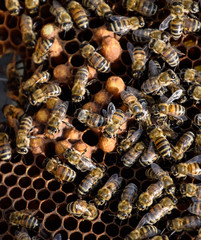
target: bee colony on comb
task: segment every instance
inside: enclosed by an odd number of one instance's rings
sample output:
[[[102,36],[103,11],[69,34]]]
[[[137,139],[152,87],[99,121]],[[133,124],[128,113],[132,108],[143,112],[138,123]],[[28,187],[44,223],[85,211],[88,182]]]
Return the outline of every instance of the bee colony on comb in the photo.
[[[4,0],[0,6],[0,57],[10,51],[14,51],[14,58],[7,68],[7,94],[16,104],[4,106],[2,111],[7,121],[0,124],[0,235],[2,240],[18,239],[91,240],[129,240],[152,239],[157,240],[180,239],[201,239],[201,130],[201,115],[200,111],[201,89],[201,65],[200,34],[201,26],[200,1],[186,0],[118,0],[114,1],[92,0],[73,1],[69,0]]]

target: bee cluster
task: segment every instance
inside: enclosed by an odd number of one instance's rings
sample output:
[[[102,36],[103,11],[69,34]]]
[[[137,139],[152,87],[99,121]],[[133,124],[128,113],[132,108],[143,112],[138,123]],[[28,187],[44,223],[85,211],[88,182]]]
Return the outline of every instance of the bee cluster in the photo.
[[[158,240],[179,239],[201,239],[201,166],[201,115],[200,111],[201,89],[201,65],[199,44],[200,20],[200,1],[182,0],[153,1],[149,0],[126,0],[105,2],[101,0],[64,1],[50,0],[44,1],[34,0],[5,0],[0,9],[0,56],[12,49],[16,51],[15,59],[8,65],[8,93],[17,105],[7,105],[2,109],[7,121],[0,125],[0,217],[0,234],[3,240],[15,238],[19,240],[34,238],[38,239],[105,240],[127,240],[150,239]],[[15,61],[18,54],[23,61]]]

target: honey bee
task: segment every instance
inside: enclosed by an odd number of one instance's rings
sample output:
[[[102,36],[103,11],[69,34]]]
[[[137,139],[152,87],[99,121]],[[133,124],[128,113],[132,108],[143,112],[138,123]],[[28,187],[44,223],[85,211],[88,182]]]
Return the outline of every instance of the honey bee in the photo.
[[[55,105],[51,113],[50,117],[48,121],[47,128],[47,133],[51,135],[53,135],[60,131],[62,122],[66,116],[67,108],[68,110],[69,103],[67,100],[66,102],[58,104]]]
[[[93,220],[97,218],[98,214],[98,210],[94,204],[92,203],[88,203],[84,200],[79,199],[75,201],[68,204],[67,205],[67,211],[74,216],[78,217],[82,217],[84,219],[92,221]]]
[[[161,199],[159,203],[155,204],[150,210],[149,212],[144,215],[137,226],[137,228],[141,228],[143,225],[147,224],[151,224],[151,225],[156,223],[157,222],[163,217],[167,214],[170,214],[173,208],[174,209],[176,207],[177,201],[176,197],[175,197],[172,195],[165,197]]]
[[[15,236],[16,240],[31,240],[31,238],[28,233],[27,229],[23,227],[20,232],[16,230],[15,232]]]
[[[70,182],[74,181],[74,180],[76,176],[76,172],[68,166],[63,164],[58,160],[60,159],[54,158],[48,158],[45,160],[46,164],[46,170],[53,175],[57,180],[58,181],[62,183],[65,182]]]
[[[199,103],[201,99],[201,86],[199,85],[191,85],[187,91],[187,92],[191,99],[193,99],[197,101],[197,103]]]
[[[31,17],[24,14],[22,14],[21,19],[20,26],[22,35],[22,39],[25,44],[28,48],[34,48],[36,43],[36,36],[34,32],[33,31],[33,22]]]
[[[97,194],[95,198],[95,202],[97,206],[101,206],[107,203],[108,202],[120,187],[122,182],[123,178],[118,176],[118,174],[113,174],[107,181],[104,186],[100,189],[99,189]]]
[[[184,20],[184,30],[183,28],[184,34],[186,34],[192,32],[199,32],[201,28],[201,22],[194,18],[185,17]]]
[[[133,208],[133,206],[132,206],[137,197],[138,189],[138,187],[133,183],[129,183],[124,189],[122,194],[121,195],[121,200],[118,205],[118,211],[117,216],[120,220],[124,220],[129,218],[131,217],[131,213]]]
[[[20,211],[14,211],[16,212],[11,212],[9,216],[9,223],[15,226],[17,226],[15,225],[23,227],[33,230],[37,229],[40,225],[40,223],[37,218],[34,218],[36,217],[30,215],[27,213]]]
[[[9,142],[9,138],[7,134],[3,132],[0,132],[0,157],[2,161],[7,161],[11,160],[12,152],[11,147]]]
[[[159,158],[159,155],[155,152],[154,148],[154,144],[153,141],[150,141],[149,146],[147,150],[147,151],[144,152],[139,161],[140,164],[144,167],[151,165],[151,164]]]
[[[184,183],[180,185],[180,191],[183,196],[187,197],[191,197],[191,198],[193,197],[201,200],[201,186],[200,184],[188,183]]]
[[[159,39],[153,39],[155,38],[151,39],[148,45],[151,50],[157,54],[160,54],[164,61],[165,61],[172,67],[176,67],[179,63],[179,57],[177,51],[169,44],[167,44],[163,41]]]
[[[159,181],[155,183],[150,185],[149,186],[146,190],[145,192],[141,193],[136,203],[137,208],[141,211],[143,211],[149,208],[153,203],[154,199],[155,199],[161,196],[162,192],[164,188],[164,183],[161,181]]]
[[[85,11],[81,4],[75,1],[70,1],[67,5],[67,9],[70,13],[77,26],[82,29],[84,29],[88,28],[89,23],[86,12]]]
[[[19,128],[17,133],[16,140],[17,151],[19,154],[23,154],[23,155],[28,153],[29,148],[30,144],[30,134],[33,127],[32,122],[33,124],[33,120],[31,116],[25,116],[20,122]]]
[[[193,203],[191,204],[190,205],[187,209],[189,212],[195,215],[201,216],[201,201],[200,201],[201,199],[193,198],[192,199]]]
[[[119,35],[123,35],[127,34],[130,30],[136,30],[139,28],[140,28],[144,27],[145,23],[143,17],[129,17],[131,18],[125,17],[115,16],[111,16],[110,19],[112,22],[106,24],[108,30],[114,32],[114,33]]]
[[[169,141],[168,141],[163,133],[163,131],[158,127],[157,127],[153,129],[149,134],[150,139],[153,141],[156,148],[158,152],[162,158],[170,158],[171,156],[171,151],[172,153],[171,149]]]
[[[157,179],[164,183],[164,189],[165,189],[167,194],[171,194],[174,195],[175,193],[176,188],[174,184],[173,179],[170,177],[168,172],[163,170],[158,164],[154,163],[151,164],[151,169],[153,172],[152,177],[154,174],[154,179]]]
[[[158,234],[160,234],[160,230],[159,230],[154,226],[150,225],[146,225],[138,229],[135,229],[127,235],[124,239],[125,240],[140,240],[149,238],[154,236]]]
[[[48,39],[42,40],[40,37],[38,41],[37,40],[37,44],[35,50],[35,51],[32,55],[32,59],[35,64],[41,64],[47,57],[49,50],[51,47],[54,41],[53,39]]]
[[[22,88],[24,92],[33,92],[35,89],[37,84],[44,83],[48,82],[51,76],[50,75],[48,71],[39,72],[39,68],[41,68],[40,66],[29,79],[25,81]]]
[[[95,113],[92,113],[91,110],[83,109],[81,109],[78,114],[77,118],[80,122],[85,124],[87,126],[91,128],[96,128],[101,127],[105,125],[106,125],[107,122],[105,118],[99,114]]]
[[[186,92],[185,88],[181,85],[178,83],[172,83],[166,87],[171,91],[172,94],[177,91],[180,90],[182,90],[182,93],[180,99],[179,98],[178,103],[182,104],[183,103],[187,101]]]
[[[136,130],[132,128],[128,130],[128,133],[126,138],[122,140],[117,148],[117,152],[120,154],[124,153],[122,152],[127,152],[133,145],[134,147],[134,144],[138,141],[142,134],[143,130],[141,127],[140,125],[138,130]]]
[[[87,175],[86,176],[81,182],[78,187],[78,191],[79,195],[83,196],[87,194],[91,189],[95,187],[100,179],[102,179],[106,170],[105,166],[103,165],[99,165],[94,169]]]
[[[18,0],[5,0],[5,5],[7,9],[10,13],[12,15],[18,15],[20,11],[21,7]]]
[[[158,6],[153,3],[152,1],[146,0],[123,0],[122,5],[129,11],[136,11],[145,16],[150,16],[155,15],[158,9]]]
[[[110,69],[110,64],[102,55],[98,53],[92,45],[85,41],[85,42],[82,43],[80,47],[81,55],[88,60],[89,65],[94,68],[99,72],[107,73]]]
[[[63,154],[64,158],[67,159],[68,162],[82,172],[89,171],[91,171],[97,167],[97,166],[90,158],[82,156],[82,154],[80,152],[73,148],[69,148],[68,150],[67,148]]]
[[[156,105],[153,106],[152,109],[153,112],[155,117],[158,118],[165,118],[168,116],[172,117],[181,121],[187,120],[186,116],[185,115],[185,107],[179,104],[173,103],[172,102],[177,99],[180,98],[183,92],[182,89],[179,89],[170,96],[171,97],[167,99],[165,103],[160,103]]]
[[[37,13],[37,12],[39,8],[39,4],[40,4],[39,0],[25,0],[25,6],[28,10],[30,14],[34,14]]]
[[[195,136],[191,131],[187,131],[189,132],[184,133],[180,138],[176,144],[177,145],[173,148],[172,155],[172,156],[176,161],[180,160],[184,157],[184,153],[188,150],[194,141]]]
[[[37,106],[41,104],[46,102],[48,98],[56,97],[60,95],[61,93],[61,89],[58,84],[54,83],[50,83],[52,84],[47,84],[43,86],[43,87],[36,90],[29,96],[29,101],[31,105]]]
[[[139,158],[145,149],[145,144],[143,142],[139,142],[134,146],[126,153],[121,157],[121,161],[123,162],[124,166],[129,167],[131,167]]]
[[[147,56],[147,49],[145,46],[144,50],[142,47],[138,47],[140,46],[134,47],[129,41],[127,44],[127,48],[132,61],[132,67],[131,65],[133,77],[135,78],[139,78],[143,73],[145,69],[145,65],[148,59]]]
[[[178,178],[184,177],[186,178],[188,176],[195,178],[199,180],[201,179],[201,169],[199,165],[201,162],[201,155],[198,155],[189,160],[185,163],[180,163],[176,165],[172,166],[171,170],[172,174]]]
[[[197,70],[190,68],[188,69],[182,69],[181,74],[184,81],[188,83],[197,84],[201,84],[201,72],[198,72]]]
[[[5,105],[3,109],[3,112],[6,118],[9,119],[9,118],[16,119],[19,121],[25,116],[25,114],[23,110],[24,109],[22,109],[10,104],[6,105]]]
[[[169,69],[168,70],[159,74],[158,76],[154,77],[154,76],[143,82],[143,83],[141,86],[141,90],[146,94],[155,93],[153,94],[162,95],[164,92],[163,88],[173,83],[175,83],[179,81],[179,79],[175,72],[173,70]],[[152,67],[154,67],[154,64],[152,64]]]
[[[122,110],[120,109],[116,109],[114,104],[112,103],[111,102],[108,106],[107,115],[107,123],[104,129],[103,134],[104,136],[108,138],[112,138],[116,137],[118,131],[122,125],[126,120],[126,116]]]
[[[73,23],[71,19],[71,17],[65,9],[66,8],[63,8],[59,2],[55,0],[53,0],[52,5],[49,10],[51,14],[55,16],[56,18],[56,22],[60,25],[61,29],[67,32],[68,31],[73,27]]]
[[[144,42],[142,43],[149,42],[152,38],[156,39],[159,39],[165,42],[168,42],[170,38],[170,34],[167,32],[154,29],[148,28],[144,28],[142,29],[138,29],[133,31],[132,33],[132,37],[135,42]]]
[[[74,102],[78,102],[82,101],[87,90],[86,88],[88,79],[88,74],[89,72],[87,67],[80,67],[77,72],[75,76],[74,83],[72,90],[72,101]]]
[[[167,222],[167,226],[168,230],[173,230],[175,232],[180,232],[185,230],[186,231],[190,231],[194,229],[200,228],[201,226],[201,218],[200,216],[190,215],[191,216],[186,216],[182,218],[175,218]]]
[[[102,0],[82,0],[82,5],[87,8],[91,10],[96,12],[97,15],[106,19],[110,19],[110,18],[112,15],[112,11],[109,5],[107,4]]]
[[[166,235],[162,235],[164,236],[156,236],[151,239],[152,240],[169,240],[168,236]]]

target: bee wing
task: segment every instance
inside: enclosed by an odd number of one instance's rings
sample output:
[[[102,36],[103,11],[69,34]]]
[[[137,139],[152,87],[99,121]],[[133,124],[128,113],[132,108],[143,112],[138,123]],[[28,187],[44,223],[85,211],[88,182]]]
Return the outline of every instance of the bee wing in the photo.
[[[131,136],[129,136],[130,141],[133,142],[137,142],[141,136],[143,131],[143,130],[144,129],[140,128],[134,132]]]
[[[62,235],[59,233],[55,235],[53,239],[54,240],[62,240]]]
[[[53,0],[52,5],[55,9],[56,8],[61,7],[60,3],[58,1],[54,0]]]
[[[122,177],[119,177],[117,173],[115,174],[113,174],[107,181],[105,185],[106,186],[112,182],[118,182],[119,184],[120,185],[123,179]]]
[[[127,17],[116,15],[111,15],[113,16],[109,17],[109,20],[114,21],[120,20],[123,19],[129,19],[129,17]]]
[[[158,178],[162,175],[166,174],[166,173],[158,164],[154,163],[152,163],[151,166],[152,169],[155,174]]]
[[[192,205],[191,203],[187,210],[191,213],[196,215],[201,216],[201,202],[194,202]]]
[[[160,74],[161,70],[160,72],[159,69],[157,67],[156,63],[152,60],[150,60],[148,66],[148,70],[149,78],[156,77]]]
[[[201,155],[197,155],[199,156],[196,156],[186,162],[186,164],[195,163],[196,163],[200,164],[201,162]]]
[[[146,213],[141,219],[136,228],[136,229],[140,229],[143,225],[147,224],[148,219],[152,216],[151,215],[150,213]]]
[[[180,90],[175,91],[166,102],[168,104],[169,104],[175,100],[179,99],[181,96],[183,91],[181,90],[183,89],[178,89]]]
[[[85,157],[80,158],[82,159],[82,171],[81,169],[82,172],[86,171],[90,171],[96,168],[97,167],[95,163],[89,158]]]
[[[116,109],[115,105],[111,102],[110,102],[107,108],[107,116],[108,120],[112,120],[111,119],[113,115],[116,111]]]
[[[192,197],[191,200],[195,203],[200,202],[201,204],[201,199],[197,197]]]
[[[150,141],[147,151],[147,152],[154,153],[155,153],[155,151],[154,142],[152,141]]]
[[[170,14],[168,17],[163,20],[159,26],[159,30],[163,31],[164,30],[168,28],[169,26],[170,21],[172,20],[173,16]]]
[[[134,93],[132,94],[138,98],[141,98],[142,97],[142,93],[138,90],[132,87],[128,86],[126,87],[126,91],[128,91],[132,93]]]
[[[133,63],[134,59],[134,55],[133,53],[134,51],[134,47],[132,43],[128,42],[127,45],[127,49],[129,54],[132,61]]]

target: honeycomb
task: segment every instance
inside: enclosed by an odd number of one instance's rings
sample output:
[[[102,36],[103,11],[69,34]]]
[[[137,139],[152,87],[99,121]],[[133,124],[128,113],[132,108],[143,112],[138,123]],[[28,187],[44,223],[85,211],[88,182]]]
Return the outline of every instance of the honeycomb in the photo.
[[[53,139],[43,139],[43,149],[33,148],[36,140],[32,140],[31,151],[23,157],[17,154],[13,147],[13,156],[10,162],[0,161],[0,239],[5,240],[14,239],[16,227],[7,223],[7,216],[10,211],[15,211],[27,210],[41,221],[40,233],[30,232],[31,236],[37,235],[42,239],[51,239],[60,232],[62,239],[79,240],[121,240],[132,230],[136,227],[144,212],[140,213],[134,209],[131,218],[122,222],[116,217],[118,200],[122,190],[127,183],[132,182],[138,186],[140,192],[144,191],[151,182],[145,176],[144,169],[137,164],[130,168],[125,168],[116,152],[107,153],[102,151],[98,145],[100,132],[86,127],[74,117],[75,109],[81,107],[74,104],[70,104],[67,114],[77,133],[78,139],[73,139],[69,129],[57,141]],[[104,163],[107,167],[107,173],[100,184],[87,196],[86,200],[91,200],[100,188],[113,173],[118,173],[123,179],[121,190],[110,200],[107,206],[100,208],[98,218],[92,221],[80,219],[68,214],[66,210],[67,204],[78,199],[76,188],[78,184],[85,175],[79,172],[75,182],[60,184],[44,169],[43,160],[47,157],[51,157],[58,153],[60,144],[64,142],[68,145],[83,149],[87,147],[87,155],[92,157],[99,163]],[[67,64],[71,71],[67,81],[61,81],[62,91],[60,98],[64,101],[71,100],[71,83],[73,79],[73,71],[79,67],[86,65],[86,60],[81,56],[79,49],[81,42],[88,41],[95,46],[99,45],[93,38],[94,30],[104,25],[104,20],[91,13],[89,20],[89,28],[85,30],[79,30],[74,26],[68,33],[59,32],[59,41],[62,47],[62,53],[57,57],[50,57],[44,67],[53,75],[54,68],[62,64]],[[26,77],[31,76],[35,68],[31,58],[33,51],[27,49],[22,41],[20,29],[20,16],[11,16],[5,8],[3,1],[1,1],[0,8],[0,57],[12,50],[20,55],[25,64]],[[124,80],[126,85],[132,77],[130,65],[131,61],[127,49],[127,42],[132,39],[129,34],[119,39],[122,49],[121,57],[111,65],[111,72],[104,74],[98,73],[98,81],[89,86],[90,96],[81,103],[93,102],[95,95],[104,89],[104,84],[108,77],[118,75]],[[200,33],[184,35],[178,41],[170,40],[171,44],[184,54],[180,60],[178,71],[183,68],[195,68],[200,69],[201,63]],[[168,219],[188,215],[187,210],[191,199],[183,198],[177,193],[178,201],[177,208],[155,225],[161,230],[165,229],[166,234],[170,234],[165,228]],[[52,1],[48,0],[45,2],[41,2],[38,14],[33,15],[33,21],[36,25],[36,30],[39,35],[43,25],[54,21],[54,17],[48,12]],[[188,130],[196,131],[192,123],[193,116],[200,112],[200,105],[190,99],[182,105],[186,106],[188,120],[177,130],[179,137]],[[155,1],[159,8],[157,15],[152,18],[145,18],[147,27],[158,27],[160,22],[170,13],[165,6],[165,1],[159,1]],[[134,12],[127,12],[121,5],[121,0],[108,1],[116,15],[134,16]],[[170,239],[188,240],[193,239],[197,235],[197,231],[175,233]],[[195,154],[193,147],[186,154],[185,160],[190,158]],[[36,124],[40,124],[44,130],[44,123],[37,122],[37,113],[34,118]],[[162,162],[160,166],[169,169],[169,163]],[[138,89],[139,84],[136,80],[132,85]],[[24,8],[24,1],[20,0],[20,5]],[[115,104],[119,104],[117,99],[112,99]],[[201,13],[197,13],[198,17],[201,21]],[[104,103],[101,107],[106,107],[108,103]],[[187,177],[186,182],[192,181]],[[178,181],[177,190],[179,185],[182,181]],[[14,140],[10,144],[14,147]],[[30,108],[30,112],[36,109]]]

